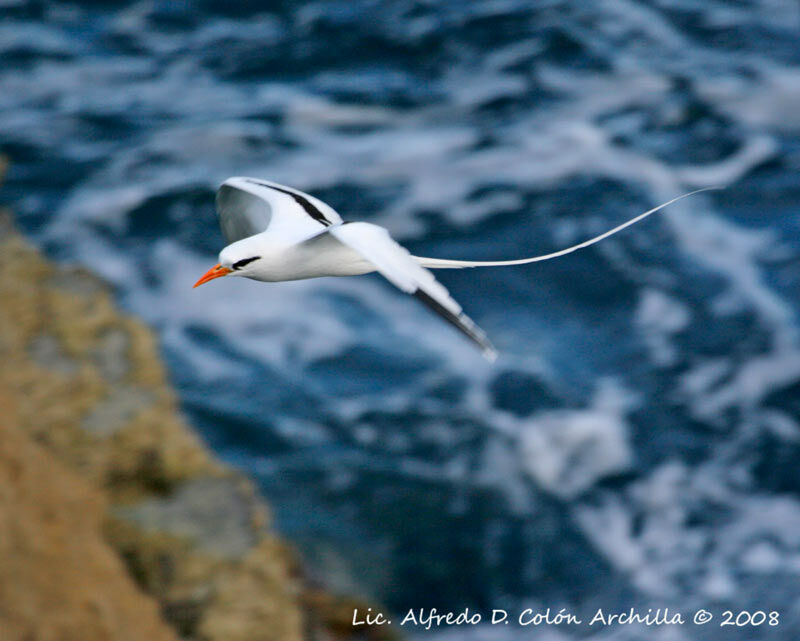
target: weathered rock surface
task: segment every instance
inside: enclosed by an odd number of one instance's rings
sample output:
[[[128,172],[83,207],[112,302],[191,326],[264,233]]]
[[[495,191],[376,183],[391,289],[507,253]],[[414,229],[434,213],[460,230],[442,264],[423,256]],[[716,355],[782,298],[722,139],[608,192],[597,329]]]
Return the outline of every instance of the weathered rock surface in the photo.
[[[174,631],[162,620],[157,602],[142,593],[130,578],[119,558],[102,537],[101,526],[104,513],[104,501],[102,495],[57,461],[19,429],[13,427],[12,401],[2,395],[0,402],[3,412],[0,422],[0,637],[5,641],[104,641],[112,638],[121,641],[176,641]]]
[[[50,458],[107,500],[108,509],[103,510],[97,497],[87,501],[88,522],[77,507],[73,512],[75,546],[83,546],[92,531],[97,545],[110,545],[124,560],[140,588],[158,602],[163,617],[183,636],[223,641],[293,640],[302,638],[299,580],[294,576],[292,556],[268,528],[266,510],[247,481],[214,461],[180,416],[156,352],[152,334],[141,323],[118,313],[105,286],[88,272],[53,267],[27,245],[6,220],[0,246],[0,349],[0,385],[6,405],[14,407],[13,426],[26,438],[39,444],[40,460]],[[50,492],[60,484],[43,485],[36,501],[68,505],[67,496]],[[13,574],[0,579],[6,587],[14,584]],[[14,505],[2,508],[9,523]],[[95,531],[102,515],[104,539]],[[48,554],[57,554],[57,548],[43,544]],[[49,541],[47,528],[42,529],[43,542]],[[10,549],[5,554],[16,557],[18,553]]]
[[[98,631],[79,638],[168,639],[178,636],[199,641],[282,641],[353,637],[349,622],[355,602],[334,597],[305,583],[291,549],[270,530],[267,510],[248,481],[216,462],[181,418],[158,355],[152,333],[137,320],[118,313],[105,284],[86,271],[52,266],[18,236],[8,215],[0,212],[0,417],[0,617],[0,629],[16,631],[9,639],[70,640],[74,630]],[[386,638],[383,630],[360,631],[368,638]],[[46,564],[56,568],[47,579]]]

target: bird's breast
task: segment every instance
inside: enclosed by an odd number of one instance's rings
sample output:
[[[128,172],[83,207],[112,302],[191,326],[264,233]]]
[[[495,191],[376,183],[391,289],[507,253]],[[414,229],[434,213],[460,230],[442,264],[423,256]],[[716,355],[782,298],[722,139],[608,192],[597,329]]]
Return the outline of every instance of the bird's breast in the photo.
[[[271,282],[306,279],[329,276],[350,276],[363,274],[375,271],[374,267],[355,251],[337,242],[316,242],[301,244],[286,248],[274,248],[271,252],[266,252],[246,276],[256,280]]]

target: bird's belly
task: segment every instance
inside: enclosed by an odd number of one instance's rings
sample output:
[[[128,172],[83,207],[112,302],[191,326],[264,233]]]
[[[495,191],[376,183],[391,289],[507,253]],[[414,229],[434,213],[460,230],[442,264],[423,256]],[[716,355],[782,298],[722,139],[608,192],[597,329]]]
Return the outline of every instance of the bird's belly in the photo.
[[[343,245],[330,243],[326,246],[324,251],[319,251],[319,247],[300,245],[274,252],[260,260],[257,268],[248,274],[248,278],[268,282],[274,282],[306,279],[329,276],[350,276],[364,274],[375,271],[374,266],[365,260],[358,253]]]

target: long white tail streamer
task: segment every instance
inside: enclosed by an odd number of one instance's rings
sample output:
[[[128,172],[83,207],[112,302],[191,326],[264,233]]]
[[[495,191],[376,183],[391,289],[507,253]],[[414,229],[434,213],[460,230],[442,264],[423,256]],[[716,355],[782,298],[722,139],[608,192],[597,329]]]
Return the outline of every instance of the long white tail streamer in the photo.
[[[713,186],[695,190],[672,199],[629,220],[616,227],[588,240],[570,247],[548,254],[532,257],[513,260],[497,261],[466,261],[420,257],[414,256],[413,258],[424,267],[435,269],[446,269],[451,268],[455,269],[477,267],[508,266],[544,261],[560,257],[578,250],[592,245],[638,222],[672,204],[687,197],[703,192],[723,188],[718,186]]]

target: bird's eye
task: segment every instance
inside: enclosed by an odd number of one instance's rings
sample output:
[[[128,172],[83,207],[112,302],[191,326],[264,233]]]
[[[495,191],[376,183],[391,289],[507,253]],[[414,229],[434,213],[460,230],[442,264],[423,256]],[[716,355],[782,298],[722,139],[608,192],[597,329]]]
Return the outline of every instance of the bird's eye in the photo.
[[[258,256],[254,256],[256,257],[252,257],[240,260],[236,262],[232,265],[232,270],[238,270],[250,263],[261,258]]]

